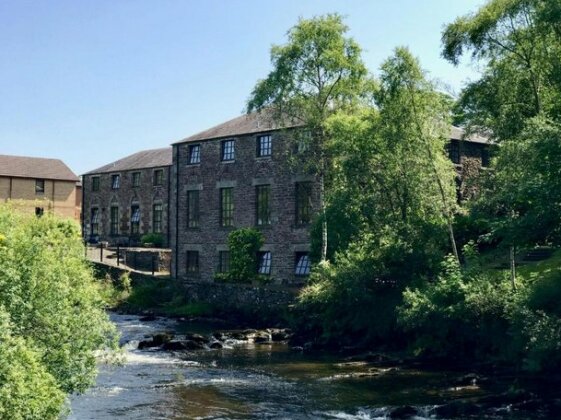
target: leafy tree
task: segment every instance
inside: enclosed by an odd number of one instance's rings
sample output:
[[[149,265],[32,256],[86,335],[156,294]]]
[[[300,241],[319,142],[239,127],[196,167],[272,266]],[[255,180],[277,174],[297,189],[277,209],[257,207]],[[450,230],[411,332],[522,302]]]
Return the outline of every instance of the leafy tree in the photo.
[[[456,65],[467,50],[472,52],[471,58],[485,65],[481,80],[470,83],[462,93],[459,103],[463,121],[478,129],[488,130],[497,139],[512,138],[524,129],[525,121],[542,113],[554,118],[561,116],[560,93],[561,89],[561,25],[559,20],[561,5],[560,0],[490,0],[475,13],[461,17],[446,27],[443,33],[443,56]]]
[[[17,420],[30,419],[57,419],[61,413],[66,394],[60,390],[56,381],[41,362],[40,354],[36,351],[29,348],[24,339],[13,335],[8,314],[0,308],[0,418]]]
[[[29,352],[21,356],[27,359],[36,371],[43,391],[49,392],[55,402],[57,394],[54,390],[46,391],[54,383],[57,390],[67,393],[82,392],[94,382],[97,373],[95,351],[108,348],[117,349],[117,333],[104,311],[104,303],[101,298],[90,267],[85,260],[83,247],[78,226],[72,221],[68,221],[49,216],[39,218],[18,214],[5,206],[0,206],[0,305],[9,317],[11,335],[28,347]],[[0,387],[5,388],[7,377],[0,375]],[[52,405],[45,405],[51,411]],[[5,363],[4,359],[0,359],[0,364]]]
[[[322,236],[321,259],[327,259],[328,228],[325,215],[329,183],[329,177],[332,167],[332,150],[329,146],[330,140],[325,128],[328,117],[338,111],[348,110],[361,99],[366,84],[368,84],[367,71],[360,57],[361,49],[353,39],[346,36],[347,29],[340,15],[330,14],[307,20],[302,19],[288,33],[288,42],[284,45],[273,46],[271,50],[271,58],[273,69],[266,78],[257,83],[250,97],[247,107],[248,112],[268,109],[273,111],[273,118],[282,126],[304,125],[309,137],[300,135],[297,141],[304,143],[308,150],[306,161],[311,171],[318,176],[320,192],[320,203],[322,218]]]

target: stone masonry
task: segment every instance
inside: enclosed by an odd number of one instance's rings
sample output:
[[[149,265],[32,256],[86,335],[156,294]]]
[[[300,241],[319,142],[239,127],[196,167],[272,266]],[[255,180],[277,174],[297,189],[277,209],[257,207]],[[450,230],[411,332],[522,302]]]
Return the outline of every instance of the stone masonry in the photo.
[[[265,243],[261,250],[271,252],[271,269],[268,277],[271,283],[287,285],[302,284],[304,278],[295,274],[296,253],[305,253],[310,251],[309,224],[300,225],[296,224],[296,183],[310,182],[313,187],[311,192],[312,212],[318,212],[319,192],[313,176],[300,173],[288,163],[287,154],[291,153],[289,143],[285,140],[286,131],[266,130],[268,126],[262,122],[259,128],[255,119],[243,116],[249,119],[239,131],[255,131],[218,138],[204,138],[214,134],[193,137],[174,145],[171,206],[170,217],[172,236],[172,275],[179,278],[211,283],[219,269],[220,252],[228,251],[227,236],[233,229],[244,227],[255,227],[263,233]],[[270,224],[262,226],[257,225],[257,187],[261,185],[270,185]],[[233,188],[233,227],[222,227],[220,221],[220,188]],[[199,191],[199,227],[189,228],[187,222],[188,208],[187,193],[194,190]],[[257,157],[257,138],[262,135],[271,135],[272,152],[270,156]],[[221,160],[224,140],[235,140],[235,159],[227,161]],[[198,273],[187,273],[187,252],[198,252]],[[200,146],[200,163],[189,164],[190,146]],[[235,128],[228,131],[235,134]]]
[[[169,180],[171,157],[171,148],[140,152],[83,175],[83,229],[85,239],[91,242],[106,241],[113,245],[121,245],[134,246],[139,244],[142,235],[155,232],[163,235],[165,247],[169,242],[168,212],[169,208]],[[117,225],[111,223],[112,211],[118,220]],[[133,217],[136,209],[138,221],[133,227]],[[117,189],[115,184],[115,176],[119,177]]]

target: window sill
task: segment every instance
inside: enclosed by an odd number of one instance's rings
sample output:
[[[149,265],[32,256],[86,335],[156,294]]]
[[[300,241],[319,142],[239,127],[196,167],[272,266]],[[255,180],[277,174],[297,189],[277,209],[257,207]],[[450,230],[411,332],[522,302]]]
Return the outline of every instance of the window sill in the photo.
[[[271,161],[272,159],[272,155],[267,155],[269,156],[257,156],[254,158],[258,161]]]
[[[201,163],[199,162],[197,163],[188,163],[184,166],[189,167],[200,167],[201,165]]]
[[[224,164],[231,164],[236,162],[235,159],[233,160],[221,160],[221,163]]]

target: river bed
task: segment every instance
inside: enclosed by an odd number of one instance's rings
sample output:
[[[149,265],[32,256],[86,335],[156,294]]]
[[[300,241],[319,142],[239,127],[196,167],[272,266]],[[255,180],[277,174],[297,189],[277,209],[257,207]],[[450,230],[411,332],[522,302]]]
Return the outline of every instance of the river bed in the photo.
[[[381,369],[379,374],[362,376],[363,366],[329,356],[310,356],[292,350],[284,343],[267,344],[237,343],[222,349],[174,353],[157,350],[140,350],[136,348],[139,341],[160,331],[211,333],[216,326],[208,324],[178,322],[163,318],[144,323],[138,316],[110,314],[121,333],[125,362],[121,365],[101,365],[96,385],[85,393],[71,398],[69,420],[100,419],[238,419],[242,418],[317,419],[385,419],[398,407],[414,406],[417,419],[434,418],[433,411],[435,407],[456,399],[483,396],[495,390],[471,386],[450,386],[452,377],[457,377],[459,373],[432,372],[398,368]],[[508,407],[499,407],[489,418],[528,418],[509,411]]]

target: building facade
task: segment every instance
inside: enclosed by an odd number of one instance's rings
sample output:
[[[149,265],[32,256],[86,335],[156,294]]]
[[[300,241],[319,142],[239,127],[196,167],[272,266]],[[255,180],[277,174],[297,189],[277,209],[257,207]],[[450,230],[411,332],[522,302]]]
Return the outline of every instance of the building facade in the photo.
[[[313,215],[318,211],[319,193],[314,177],[300,172],[289,164],[287,157],[292,151],[285,137],[289,133],[277,129],[266,119],[261,120],[256,114],[240,117],[183,140],[173,145],[173,164],[171,178],[171,209],[170,214],[172,255],[172,275],[179,278],[208,282],[213,281],[217,274],[228,270],[229,256],[227,241],[229,233],[237,228],[254,227],[263,233],[264,244],[258,255],[258,272],[277,284],[301,284],[309,272],[309,253],[310,249],[309,228]]]
[[[49,213],[62,217],[78,220],[77,216],[80,212],[78,208],[77,190],[80,179],[60,160],[42,158],[0,155],[0,200],[11,203],[15,207],[22,212],[39,216]]]
[[[139,244],[142,236],[151,233],[161,235],[164,247],[169,245],[169,226],[168,222],[170,177],[170,169],[172,161],[172,148],[164,148],[139,152],[84,174],[82,182],[83,198],[82,224],[84,237],[87,241],[94,243],[102,241],[115,245],[135,246]]]

